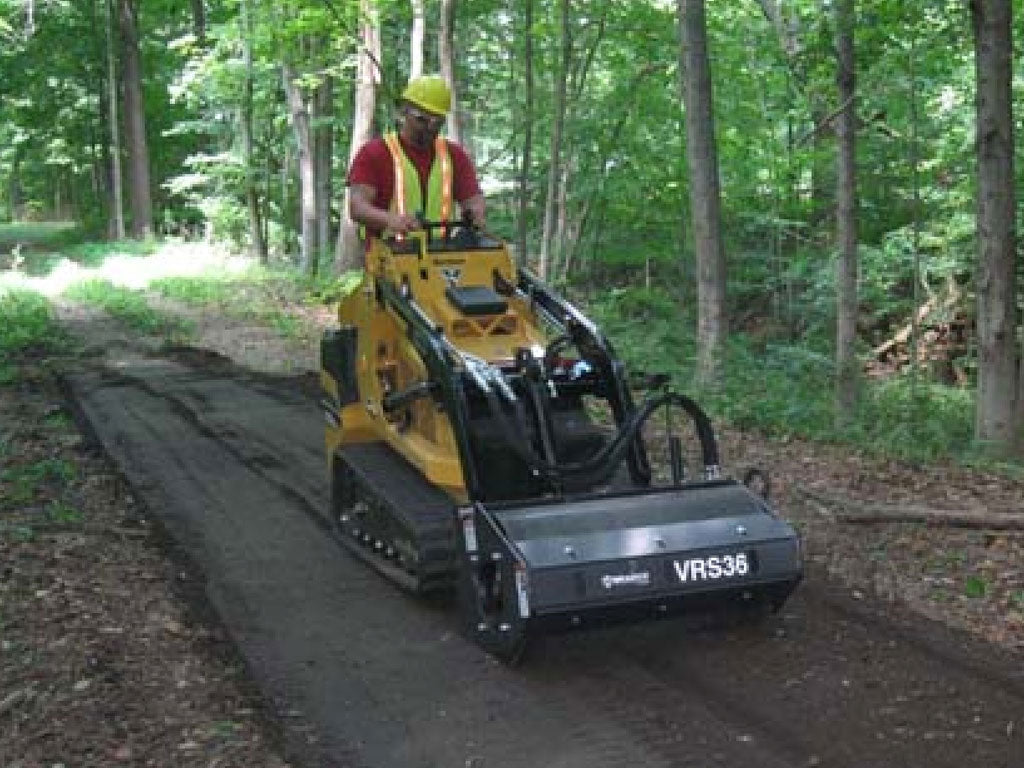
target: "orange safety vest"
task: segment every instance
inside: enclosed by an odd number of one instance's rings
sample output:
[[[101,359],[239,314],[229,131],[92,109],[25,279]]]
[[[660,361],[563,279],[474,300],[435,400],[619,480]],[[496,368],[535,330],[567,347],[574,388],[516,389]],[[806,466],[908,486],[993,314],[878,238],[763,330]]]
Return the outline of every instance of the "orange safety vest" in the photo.
[[[405,153],[395,132],[389,132],[383,137],[392,157],[394,172],[394,187],[389,210],[403,214],[421,212],[428,221],[449,222],[452,212],[452,189],[453,173],[452,162],[447,141],[439,135],[435,141],[435,154],[426,188],[426,201],[422,200],[423,194],[417,169]]]

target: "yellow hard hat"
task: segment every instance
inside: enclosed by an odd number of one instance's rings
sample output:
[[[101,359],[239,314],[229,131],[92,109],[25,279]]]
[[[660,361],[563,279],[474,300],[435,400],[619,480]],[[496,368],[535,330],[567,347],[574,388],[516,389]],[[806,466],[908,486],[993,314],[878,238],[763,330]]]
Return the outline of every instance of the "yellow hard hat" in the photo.
[[[451,93],[444,79],[438,75],[424,75],[410,79],[402,94],[402,99],[430,112],[439,115],[447,115],[451,102]]]

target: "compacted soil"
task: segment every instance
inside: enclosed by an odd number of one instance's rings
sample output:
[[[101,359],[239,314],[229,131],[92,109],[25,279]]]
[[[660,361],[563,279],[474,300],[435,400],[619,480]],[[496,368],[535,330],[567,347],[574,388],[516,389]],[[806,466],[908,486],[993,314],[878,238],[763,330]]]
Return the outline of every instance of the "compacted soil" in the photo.
[[[331,313],[284,302],[305,330],[285,341],[270,329],[161,301],[161,310],[189,316],[197,330],[189,349],[166,347],[84,307],[61,303],[58,316],[77,340],[69,357],[26,360],[20,383],[0,387],[0,767],[113,765],[198,766],[366,765],[370,766],[783,765],[909,765],[1024,764],[1024,680],[1019,672],[1024,644],[1024,534],[995,525],[967,528],[945,522],[849,522],[846,516],[875,508],[1011,515],[1021,511],[1024,485],[1014,480],[951,466],[917,467],[865,458],[841,449],[724,430],[720,437],[727,469],[768,468],[775,502],[804,535],[808,577],[781,615],[752,631],[696,631],[681,651],[676,627],[668,623],[549,640],[520,671],[497,666],[459,636],[450,606],[410,602],[335,546],[315,509],[323,504],[317,458],[315,391],[316,339]],[[151,454],[129,429],[113,444],[79,406],[86,396],[93,413],[120,401],[110,382],[124,388],[124,405],[173,430],[235,462],[204,479],[199,468],[182,473],[177,494],[146,474],[145,462],[189,464],[169,443]],[[235,530],[219,517],[216,478],[244,470],[265,485],[266,510]],[[303,563],[275,603],[260,603],[281,584],[259,584],[277,566],[286,567],[289,546]],[[263,535],[280,555],[260,573],[234,571],[238,552],[261,556]],[[168,511],[202,506],[206,516],[176,527]],[[292,593],[310,596],[301,619],[288,620]],[[287,447],[275,447],[273,437],[308,418]],[[262,407],[283,425],[275,430],[250,410]],[[325,578],[340,586],[318,593]]]

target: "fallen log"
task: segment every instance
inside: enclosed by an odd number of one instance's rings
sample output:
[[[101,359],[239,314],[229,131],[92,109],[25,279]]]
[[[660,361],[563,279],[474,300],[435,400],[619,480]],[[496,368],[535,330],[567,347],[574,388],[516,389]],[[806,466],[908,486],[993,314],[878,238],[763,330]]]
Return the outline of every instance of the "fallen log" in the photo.
[[[875,502],[868,502],[830,495],[804,487],[794,487],[798,494],[824,508],[823,512],[841,522],[863,524],[903,522],[923,523],[933,525],[973,529],[1008,531],[1024,531],[1024,513],[996,509],[982,510],[951,510],[911,505],[898,505]]]
[[[950,278],[944,290],[940,293],[934,294],[916,310],[916,318],[907,323],[889,339],[873,348],[870,353],[870,358],[877,360],[881,358],[898,346],[908,343],[916,327],[920,327],[931,314],[938,312],[947,312],[953,309],[961,299],[961,292],[954,279]]]

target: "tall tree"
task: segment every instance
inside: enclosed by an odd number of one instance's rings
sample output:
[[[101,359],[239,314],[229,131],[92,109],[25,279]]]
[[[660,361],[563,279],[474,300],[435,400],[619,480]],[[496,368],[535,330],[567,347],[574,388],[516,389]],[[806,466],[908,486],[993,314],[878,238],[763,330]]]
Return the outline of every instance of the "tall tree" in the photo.
[[[250,4],[250,0],[240,0],[240,19],[244,77],[240,122],[244,170],[245,174],[245,195],[249,221],[249,242],[252,254],[262,263],[266,263],[268,256],[266,241],[264,237],[259,195],[255,181],[255,160],[253,142],[253,117],[254,73],[252,57],[252,44],[253,28]]]
[[[531,201],[530,179],[531,175],[533,134],[534,96],[533,47],[534,32],[533,25],[534,0],[524,0],[523,17],[523,82],[524,102],[521,106],[517,103],[514,112],[521,115],[522,135],[522,146],[518,182],[517,251],[522,264],[528,262],[528,245],[527,238],[529,223],[529,209]],[[513,94],[519,89],[513,88]]]
[[[857,288],[858,262],[857,252],[856,133],[854,35],[854,0],[838,0],[835,6],[835,31],[837,72],[836,79],[840,107],[836,119],[837,151],[836,222],[836,238],[838,254],[836,274],[837,298],[836,352],[836,417],[838,423],[848,423],[858,400],[859,367],[856,354]]]
[[[542,235],[538,265],[538,273],[541,278],[546,278],[550,267],[558,256],[553,251],[557,223],[556,218],[558,206],[558,185],[562,172],[562,141],[566,112],[567,82],[569,74],[569,66],[572,55],[572,39],[570,25],[570,0],[559,0],[558,7],[559,18],[560,50],[558,68],[555,74],[552,103],[553,125],[551,132],[548,172]]]
[[[360,39],[357,68],[354,89],[354,106],[349,154],[350,164],[359,148],[372,136],[376,98],[376,88],[380,81],[381,43],[378,17],[372,0],[360,0],[361,5],[360,20]],[[348,210],[349,193],[347,188],[341,214],[341,231],[337,240],[336,268],[339,272],[363,267],[363,248],[359,234],[359,226],[350,218]]]
[[[316,193],[316,164],[309,94],[305,92],[294,64],[286,63],[282,67],[283,83],[296,143],[300,189],[299,205],[300,237],[300,259],[302,271],[308,276],[315,276],[317,270],[318,238],[319,230],[317,218]]]
[[[410,79],[419,76],[423,73],[425,32],[426,23],[425,18],[425,5],[424,0],[411,0],[412,10],[412,22],[410,32],[410,62],[409,75]]]
[[[115,50],[115,21],[113,4],[116,0],[106,0],[107,20],[107,65],[108,115],[111,145],[110,156],[111,165],[109,170],[110,178],[109,224],[108,228],[111,236],[117,239],[123,239],[126,233],[124,215],[121,168],[121,145],[118,115],[118,85]]]
[[[697,273],[697,383],[703,386],[715,387],[720,384],[723,373],[724,344],[727,332],[726,293],[726,259],[721,227],[720,189],[713,107],[712,83],[707,48],[704,0],[678,0],[678,11],[681,53],[680,62],[683,73],[683,99],[685,110],[686,152],[690,183],[690,195]]]
[[[191,0],[193,27],[193,33],[197,41],[201,45],[205,45],[206,39],[206,26],[207,28],[205,0]],[[240,9],[240,15],[243,10]]]
[[[122,71],[125,107],[124,111],[129,162],[129,194],[132,214],[130,231],[134,237],[142,237],[153,233],[152,199],[151,195],[149,155],[146,133],[146,120],[142,86],[142,67],[139,42],[137,6],[135,0],[119,0],[120,10],[120,26],[122,49]]]
[[[1014,443],[1018,377],[1016,340],[1017,314],[1016,309],[1014,155],[1012,112],[1012,21],[1011,0],[969,0],[975,49],[977,186],[977,265],[976,276],[979,365],[975,437],[999,453],[1007,453]]]
[[[472,150],[468,145],[460,108],[455,65],[455,53],[454,30],[456,0],[441,0],[438,46],[440,72],[449,87],[452,98],[447,127],[447,134],[454,141],[461,144],[472,154]]]
[[[316,194],[318,260],[330,252],[331,234],[331,208],[334,133],[333,125],[334,99],[334,78],[329,74],[325,74],[313,94],[314,124],[313,128]]]

